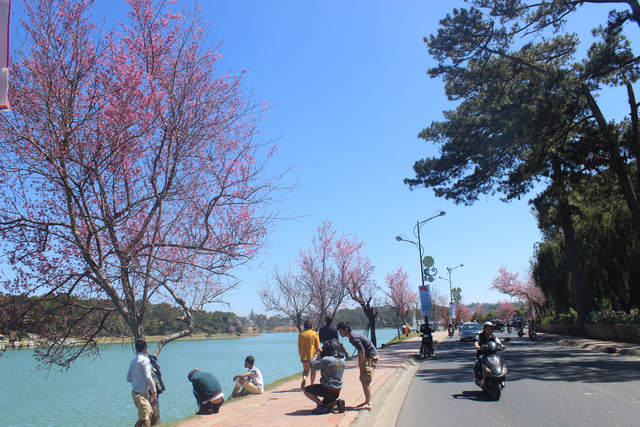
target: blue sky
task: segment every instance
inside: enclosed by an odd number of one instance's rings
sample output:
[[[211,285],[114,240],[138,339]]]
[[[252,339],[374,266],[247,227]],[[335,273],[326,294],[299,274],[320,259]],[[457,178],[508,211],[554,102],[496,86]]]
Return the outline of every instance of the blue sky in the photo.
[[[444,210],[447,214],[426,224],[421,232],[425,252],[435,258],[438,276],[447,277],[446,267],[465,265],[452,272],[453,285],[462,287],[463,302],[495,302],[507,296],[487,289],[501,266],[525,274],[536,242],[541,238],[526,199],[505,204],[496,197],[483,198],[468,208],[435,197],[430,189],[410,190],[401,180],[412,176],[412,164],[420,158],[437,154],[436,147],[416,137],[432,121],[442,119],[442,111],[454,107],[445,99],[442,81],[429,79],[425,70],[434,65],[422,38],[437,30],[438,21],[462,1],[253,1],[205,1],[205,13],[212,18],[212,35],[223,40],[224,65],[249,68],[247,83],[257,97],[275,105],[263,127],[263,137],[279,138],[274,168],[294,166],[286,180],[299,180],[299,189],[282,204],[290,216],[301,218],[279,224],[265,255],[258,259],[263,268],[237,274],[244,281],[240,289],[226,298],[232,310],[240,314],[264,310],[254,290],[274,264],[284,268],[311,240],[322,220],[331,220],[335,228],[363,240],[376,271],[376,280],[383,288],[385,274],[401,266],[410,274],[410,282],[417,287],[420,281],[417,248],[393,238],[400,233],[411,239],[414,224]],[[571,25],[582,32],[585,20],[603,19],[609,7],[591,4]],[[434,281],[441,294],[449,295],[447,280]]]
[[[274,173],[292,167],[282,184],[298,183],[298,189],[284,200],[280,207],[291,220],[278,223],[265,251],[253,261],[253,269],[242,268],[236,272],[242,286],[224,298],[231,305],[214,305],[208,309],[230,310],[242,315],[265,311],[255,291],[274,266],[285,268],[310,242],[322,220],[331,220],[338,233],[347,232],[365,243],[367,253],[376,269],[376,280],[383,288],[385,274],[401,266],[410,276],[411,285],[419,286],[418,250],[413,245],[394,240],[398,233],[412,239],[413,225],[444,210],[447,214],[428,223],[421,231],[426,254],[433,256],[439,276],[447,277],[446,268],[465,264],[452,273],[453,285],[462,287],[463,302],[496,302],[507,297],[487,289],[501,266],[525,274],[539,233],[526,199],[505,204],[496,197],[483,198],[470,207],[454,205],[425,189],[409,190],[402,179],[413,176],[412,165],[418,159],[437,154],[437,148],[416,136],[433,121],[442,119],[442,111],[455,107],[445,99],[442,81],[429,79],[425,71],[436,64],[429,56],[422,38],[437,30],[438,21],[456,6],[464,5],[461,1],[410,1],[352,0],[348,1],[242,0],[201,0],[205,14],[211,21],[211,40],[224,42],[219,50],[224,56],[220,64],[221,71],[248,69],[245,89],[253,91],[256,100],[275,106],[261,126],[263,140],[277,140],[278,150],[269,170]],[[591,29],[583,23],[606,16],[608,6],[588,5],[572,25],[579,31]],[[96,0],[95,16],[116,11],[113,0]],[[448,296],[449,282],[437,279],[434,283],[440,293]],[[623,114],[624,104],[606,111],[610,116]],[[14,1],[14,15],[19,13],[20,1]]]

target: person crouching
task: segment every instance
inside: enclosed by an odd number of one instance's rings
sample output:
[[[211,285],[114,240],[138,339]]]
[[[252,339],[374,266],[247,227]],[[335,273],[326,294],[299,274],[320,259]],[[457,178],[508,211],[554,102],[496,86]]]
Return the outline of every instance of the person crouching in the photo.
[[[334,338],[323,343],[322,348],[316,352],[310,363],[310,370],[321,370],[321,378],[319,384],[314,384],[304,387],[304,395],[318,405],[312,412],[317,415],[327,413],[331,411],[337,406],[339,414],[345,412],[345,402],[339,396],[342,386],[342,381],[345,365],[346,352],[343,346],[338,340]],[[324,398],[321,401],[319,397]]]
[[[196,399],[198,406],[198,411],[195,415],[209,415],[218,413],[222,404],[224,403],[224,396],[219,382],[213,374],[205,372],[201,372],[196,368],[188,374],[188,379],[193,385],[193,393]]]

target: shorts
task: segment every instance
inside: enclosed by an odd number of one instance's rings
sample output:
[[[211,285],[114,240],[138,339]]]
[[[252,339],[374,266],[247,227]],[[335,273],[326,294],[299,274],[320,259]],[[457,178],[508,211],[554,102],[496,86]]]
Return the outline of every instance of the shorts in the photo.
[[[361,372],[359,379],[363,383],[370,385],[371,381],[372,381],[373,373],[378,362],[378,356],[365,357],[363,369],[364,373]]]
[[[322,403],[326,406],[328,404],[337,400],[341,391],[333,391],[326,388],[320,384],[313,384],[305,387],[304,391],[310,394],[314,395],[318,397],[323,397]]]
[[[262,390],[260,389],[255,385],[246,379],[242,385],[243,390],[251,394],[261,394]]]
[[[153,414],[153,410],[150,403],[148,394],[141,394],[136,392],[132,392],[132,397],[135,405],[138,410],[138,420],[146,420],[150,419],[152,414]]]

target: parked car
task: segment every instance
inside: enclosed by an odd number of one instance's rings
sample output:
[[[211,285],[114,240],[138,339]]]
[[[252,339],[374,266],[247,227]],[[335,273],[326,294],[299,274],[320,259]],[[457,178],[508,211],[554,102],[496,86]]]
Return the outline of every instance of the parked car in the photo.
[[[499,319],[493,319],[489,321],[492,323],[493,323],[495,332],[496,331],[499,331],[504,332],[505,327],[505,323],[503,320]]]
[[[482,332],[482,327],[479,323],[475,322],[466,322],[461,325],[460,332],[460,341],[474,341],[478,333]]]

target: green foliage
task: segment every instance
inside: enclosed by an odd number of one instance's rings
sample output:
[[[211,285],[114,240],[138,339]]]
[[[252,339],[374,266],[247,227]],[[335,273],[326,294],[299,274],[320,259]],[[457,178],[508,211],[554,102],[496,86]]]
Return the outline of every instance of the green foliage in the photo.
[[[543,317],[545,318],[540,319],[540,323],[547,324],[573,324],[577,323],[577,312],[573,311],[567,314],[559,314],[551,316]]]
[[[366,328],[368,324],[368,320],[362,309],[358,307],[350,309],[348,308],[342,309],[337,312],[334,321],[334,325],[341,321],[347,321],[355,329],[359,329],[361,330]],[[387,306],[382,306],[378,308],[378,315],[376,319],[376,328],[395,328],[396,322],[395,317],[395,313],[391,307]]]
[[[425,38],[429,53],[438,63],[428,71],[430,77],[443,79],[448,99],[457,102],[455,109],[444,113],[444,120],[430,123],[418,136],[437,146],[438,156],[420,159],[414,163],[415,177],[404,181],[412,187],[423,186],[456,203],[472,204],[482,195],[500,194],[507,200],[523,197],[534,187],[546,186],[534,202],[544,240],[536,249],[533,272],[536,283],[544,292],[553,311],[564,312],[575,306],[582,320],[590,310],[610,309],[626,311],[640,306],[640,266],[638,262],[640,238],[640,174],[636,166],[640,158],[640,130],[635,88],[640,75],[640,63],[624,33],[640,23],[640,9],[626,6],[627,11],[613,10],[604,24],[592,32],[595,38],[584,57],[575,58],[579,42],[577,35],[565,32],[564,21],[573,18],[578,7],[592,7],[586,2],[544,1],[536,2],[469,0],[469,8],[455,9],[442,20],[437,33]],[[611,88],[622,94],[619,103],[631,106],[626,117],[617,121],[605,116],[598,104],[597,92]],[[620,2],[600,1],[613,5]]]
[[[636,261],[640,256],[640,248],[634,233],[631,215],[625,203],[618,195],[617,185],[609,174],[602,173],[591,176],[589,180],[577,182],[569,200],[574,212],[573,221],[575,232],[576,247],[581,263],[581,276],[589,311],[607,310],[628,312],[633,308],[640,307],[640,293],[634,290],[640,286],[640,264]],[[564,240],[559,219],[555,215],[554,209],[546,206],[541,199],[535,203],[538,221],[544,240],[538,245],[534,254],[532,271],[534,279],[547,297],[548,305],[554,312],[566,312],[572,305],[572,291]]]
[[[640,310],[634,310],[629,313],[618,311],[607,311],[592,312],[588,318],[584,320],[589,323],[600,324],[640,324]],[[553,324],[573,324],[577,323],[577,316],[575,310],[567,314],[561,314],[542,318],[540,323]]]
[[[590,323],[603,324],[640,324],[640,313],[637,309],[629,313],[610,311],[597,312],[593,314],[590,318]]]

